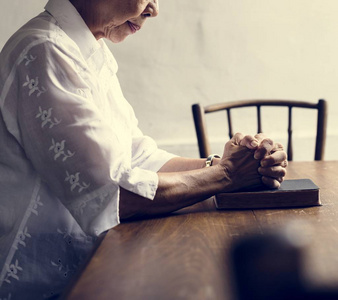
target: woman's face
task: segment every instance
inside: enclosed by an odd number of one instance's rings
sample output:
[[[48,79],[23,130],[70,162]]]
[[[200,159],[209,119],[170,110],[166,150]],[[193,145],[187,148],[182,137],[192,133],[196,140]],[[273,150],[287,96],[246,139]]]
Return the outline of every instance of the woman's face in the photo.
[[[82,15],[89,28],[97,39],[104,37],[115,43],[121,42],[129,35],[133,34],[142,27],[148,17],[154,17],[158,15],[159,11],[158,0],[95,0],[91,1],[85,0],[84,2],[88,1],[85,6],[86,12]],[[92,4],[88,6],[88,2]]]

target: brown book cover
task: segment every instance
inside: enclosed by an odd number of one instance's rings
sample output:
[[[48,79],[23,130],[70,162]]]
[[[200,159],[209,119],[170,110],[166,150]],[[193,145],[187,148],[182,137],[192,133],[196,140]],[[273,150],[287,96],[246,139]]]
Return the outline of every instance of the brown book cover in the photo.
[[[319,194],[319,187],[313,183],[310,179],[297,179],[295,180],[287,180],[283,181],[279,189],[264,189],[240,192],[223,193],[215,195],[215,204],[218,209],[243,209],[266,208],[297,207],[316,206],[321,205]]]

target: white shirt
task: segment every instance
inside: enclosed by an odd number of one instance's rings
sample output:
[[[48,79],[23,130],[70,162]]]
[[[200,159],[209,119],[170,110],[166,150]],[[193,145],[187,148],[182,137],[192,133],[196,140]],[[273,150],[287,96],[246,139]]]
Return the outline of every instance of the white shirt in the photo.
[[[102,40],[97,41],[75,9],[68,0],[50,0],[45,7],[46,11],[30,21],[11,37],[0,54],[0,192],[0,299],[42,299],[60,293],[92,248],[96,237],[119,223],[119,191],[121,187],[152,200],[158,187],[158,177],[156,173],[162,165],[175,156],[159,149],[152,139],[143,135],[139,128],[133,110],[124,98],[116,75],[117,69],[116,61]]]

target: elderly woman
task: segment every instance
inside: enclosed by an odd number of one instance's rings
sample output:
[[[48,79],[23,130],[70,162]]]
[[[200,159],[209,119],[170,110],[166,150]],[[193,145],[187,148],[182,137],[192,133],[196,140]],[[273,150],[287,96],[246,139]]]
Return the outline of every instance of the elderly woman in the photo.
[[[123,96],[117,77],[117,63],[101,38],[120,43],[128,36],[140,30],[148,17],[155,17],[158,13],[158,0],[50,0],[45,7],[45,11],[30,21],[13,35],[3,49],[0,58],[0,99],[1,103],[0,134],[0,299],[40,299],[52,297],[60,293],[91,250],[96,238],[103,232],[119,224],[120,220],[136,216],[151,215],[170,212],[203,200],[217,193],[265,184],[270,187],[278,187],[285,175],[286,155],[281,146],[259,135],[255,137],[238,134],[226,144],[222,158],[208,158],[212,165],[206,168],[206,160],[177,157],[157,148],[155,142],[140,131],[133,110]]]

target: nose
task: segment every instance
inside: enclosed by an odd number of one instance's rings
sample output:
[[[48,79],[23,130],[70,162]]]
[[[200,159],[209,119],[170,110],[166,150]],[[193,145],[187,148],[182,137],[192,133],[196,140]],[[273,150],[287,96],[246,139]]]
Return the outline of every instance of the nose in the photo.
[[[159,7],[158,0],[151,0],[148,4],[145,10],[143,11],[142,16],[146,18],[152,17],[156,17],[159,13]]]

